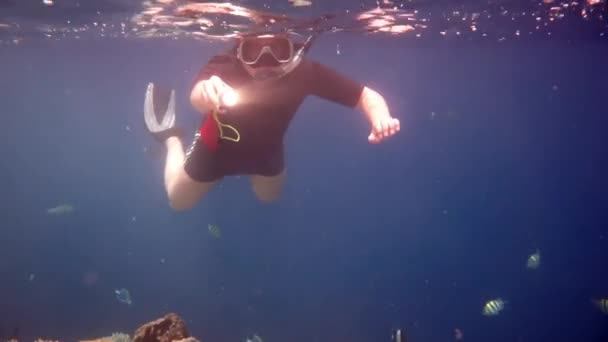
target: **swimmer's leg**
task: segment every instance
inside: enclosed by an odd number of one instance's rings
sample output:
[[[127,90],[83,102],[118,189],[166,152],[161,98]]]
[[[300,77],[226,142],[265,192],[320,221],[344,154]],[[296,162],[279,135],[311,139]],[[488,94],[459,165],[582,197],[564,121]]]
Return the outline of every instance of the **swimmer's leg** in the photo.
[[[165,188],[167,193],[170,205],[174,210],[185,210],[194,207],[212,188],[216,182],[199,182],[192,179],[186,172],[184,167],[185,157],[184,149],[181,140],[177,137],[169,137],[165,142],[167,149],[167,154],[164,175]]]
[[[158,141],[164,142],[167,148],[167,153],[164,176],[165,188],[171,208],[178,210],[183,210],[191,208],[212,188],[215,182],[198,182],[192,179],[185,171],[185,155],[181,140],[182,133],[180,129],[175,126],[176,117],[175,106],[175,91],[162,88],[149,82],[146,91],[144,105],[144,118],[147,129]]]
[[[253,175],[251,178],[252,188],[256,196],[260,201],[265,202],[272,202],[278,199],[282,192],[284,181],[286,177],[286,172],[284,168],[281,173],[275,176],[270,176],[270,177],[258,175]]]

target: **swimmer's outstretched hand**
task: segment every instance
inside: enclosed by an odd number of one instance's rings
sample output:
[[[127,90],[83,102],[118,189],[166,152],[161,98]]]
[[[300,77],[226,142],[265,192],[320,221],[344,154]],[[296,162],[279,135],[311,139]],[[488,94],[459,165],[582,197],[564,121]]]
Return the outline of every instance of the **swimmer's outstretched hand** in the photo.
[[[371,132],[368,137],[368,141],[371,143],[379,143],[400,131],[400,121],[397,119],[392,117],[389,109],[382,95],[368,87],[364,87],[360,96],[359,102],[357,104],[358,109],[364,112],[371,125]]]
[[[209,79],[198,82],[193,90],[191,97],[191,102],[196,106],[194,107],[205,112],[210,110],[223,111],[225,108],[235,104],[237,100],[235,91],[219,77],[214,75],[209,78]]]
[[[400,131],[400,123],[399,119],[388,116],[376,119],[372,125],[372,130],[367,140],[371,143],[379,143],[385,139],[390,137],[394,135]]]

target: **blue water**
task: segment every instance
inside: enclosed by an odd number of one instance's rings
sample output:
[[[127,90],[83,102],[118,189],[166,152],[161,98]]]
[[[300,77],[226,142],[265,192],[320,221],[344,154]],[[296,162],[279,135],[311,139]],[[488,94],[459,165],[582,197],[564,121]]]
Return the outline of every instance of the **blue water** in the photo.
[[[427,44],[405,43],[397,37],[336,33],[321,36],[308,55],[383,93],[393,115],[401,120],[402,132],[380,146],[367,143],[369,128],[362,114],[310,97],[300,109],[286,137],[288,178],[281,201],[270,205],[257,202],[246,178],[229,178],[190,212],[172,212],[164,194],[162,149],[144,132],[142,116],[143,94],[149,80],[177,88],[178,124],[192,136],[200,117],[190,106],[187,98],[194,74],[214,54],[228,46],[223,43],[180,40],[72,40],[60,41],[34,40],[0,47],[1,130],[0,139],[0,339],[6,339],[16,327],[23,342],[42,336],[68,341],[106,336],[116,331],[131,333],[140,325],[172,311],[184,318],[191,333],[206,342],[241,341],[255,332],[266,341],[391,341],[391,332],[400,327],[411,341],[453,341],[456,327],[464,333],[464,341],[608,341],[608,318],[591,305],[591,298],[608,297],[608,151],[606,89],[608,45],[605,38],[536,40],[484,44],[432,41]],[[480,314],[485,301],[499,297],[509,302],[499,317],[485,317]],[[76,208],[71,215],[48,216],[45,209],[69,202]],[[540,269],[526,270],[526,257],[538,248],[543,256]],[[114,289],[127,288],[134,303],[129,307],[114,298]],[[209,235],[207,224],[221,227],[221,239]]]

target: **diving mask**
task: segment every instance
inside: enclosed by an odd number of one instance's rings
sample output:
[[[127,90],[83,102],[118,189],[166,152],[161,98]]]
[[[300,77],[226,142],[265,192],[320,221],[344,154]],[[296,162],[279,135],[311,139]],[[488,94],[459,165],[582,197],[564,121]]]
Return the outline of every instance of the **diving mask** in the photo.
[[[294,46],[291,40],[285,37],[270,35],[261,35],[263,36],[249,37],[245,37],[240,42],[237,51],[237,56],[242,63],[254,67],[256,66],[265,55],[273,58],[277,64],[289,62],[292,58],[294,53]]]
[[[241,40],[237,49],[237,57],[251,72],[254,79],[261,81],[280,78],[292,71],[299,65],[311,45],[315,35],[311,35],[301,44],[296,48],[290,38],[284,36],[266,35],[251,37],[246,37]]]

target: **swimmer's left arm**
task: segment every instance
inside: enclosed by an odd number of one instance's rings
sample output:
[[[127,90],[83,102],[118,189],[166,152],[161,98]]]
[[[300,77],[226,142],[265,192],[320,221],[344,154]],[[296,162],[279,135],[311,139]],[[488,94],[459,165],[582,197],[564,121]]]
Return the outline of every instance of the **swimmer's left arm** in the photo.
[[[400,123],[398,119],[392,117],[385,101],[382,95],[370,88],[362,85],[346,76],[328,67],[316,62],[310,62],[307,74],[311,93],[328,100],[353,108],[358,109],[364,113],[372,128],[367,140],[371,143],[377,143],[397,133],[400,129]]]
[[[371,143],[379,143],[384,139],[394,135],[400,130],[400,123],[398,119],[391,116],[389,109],[382,95],[370,88],[364,87],[357,103],[356,108],[363,112],[366,116],[372,127],[371,133],[368,137],[368,141]]]

